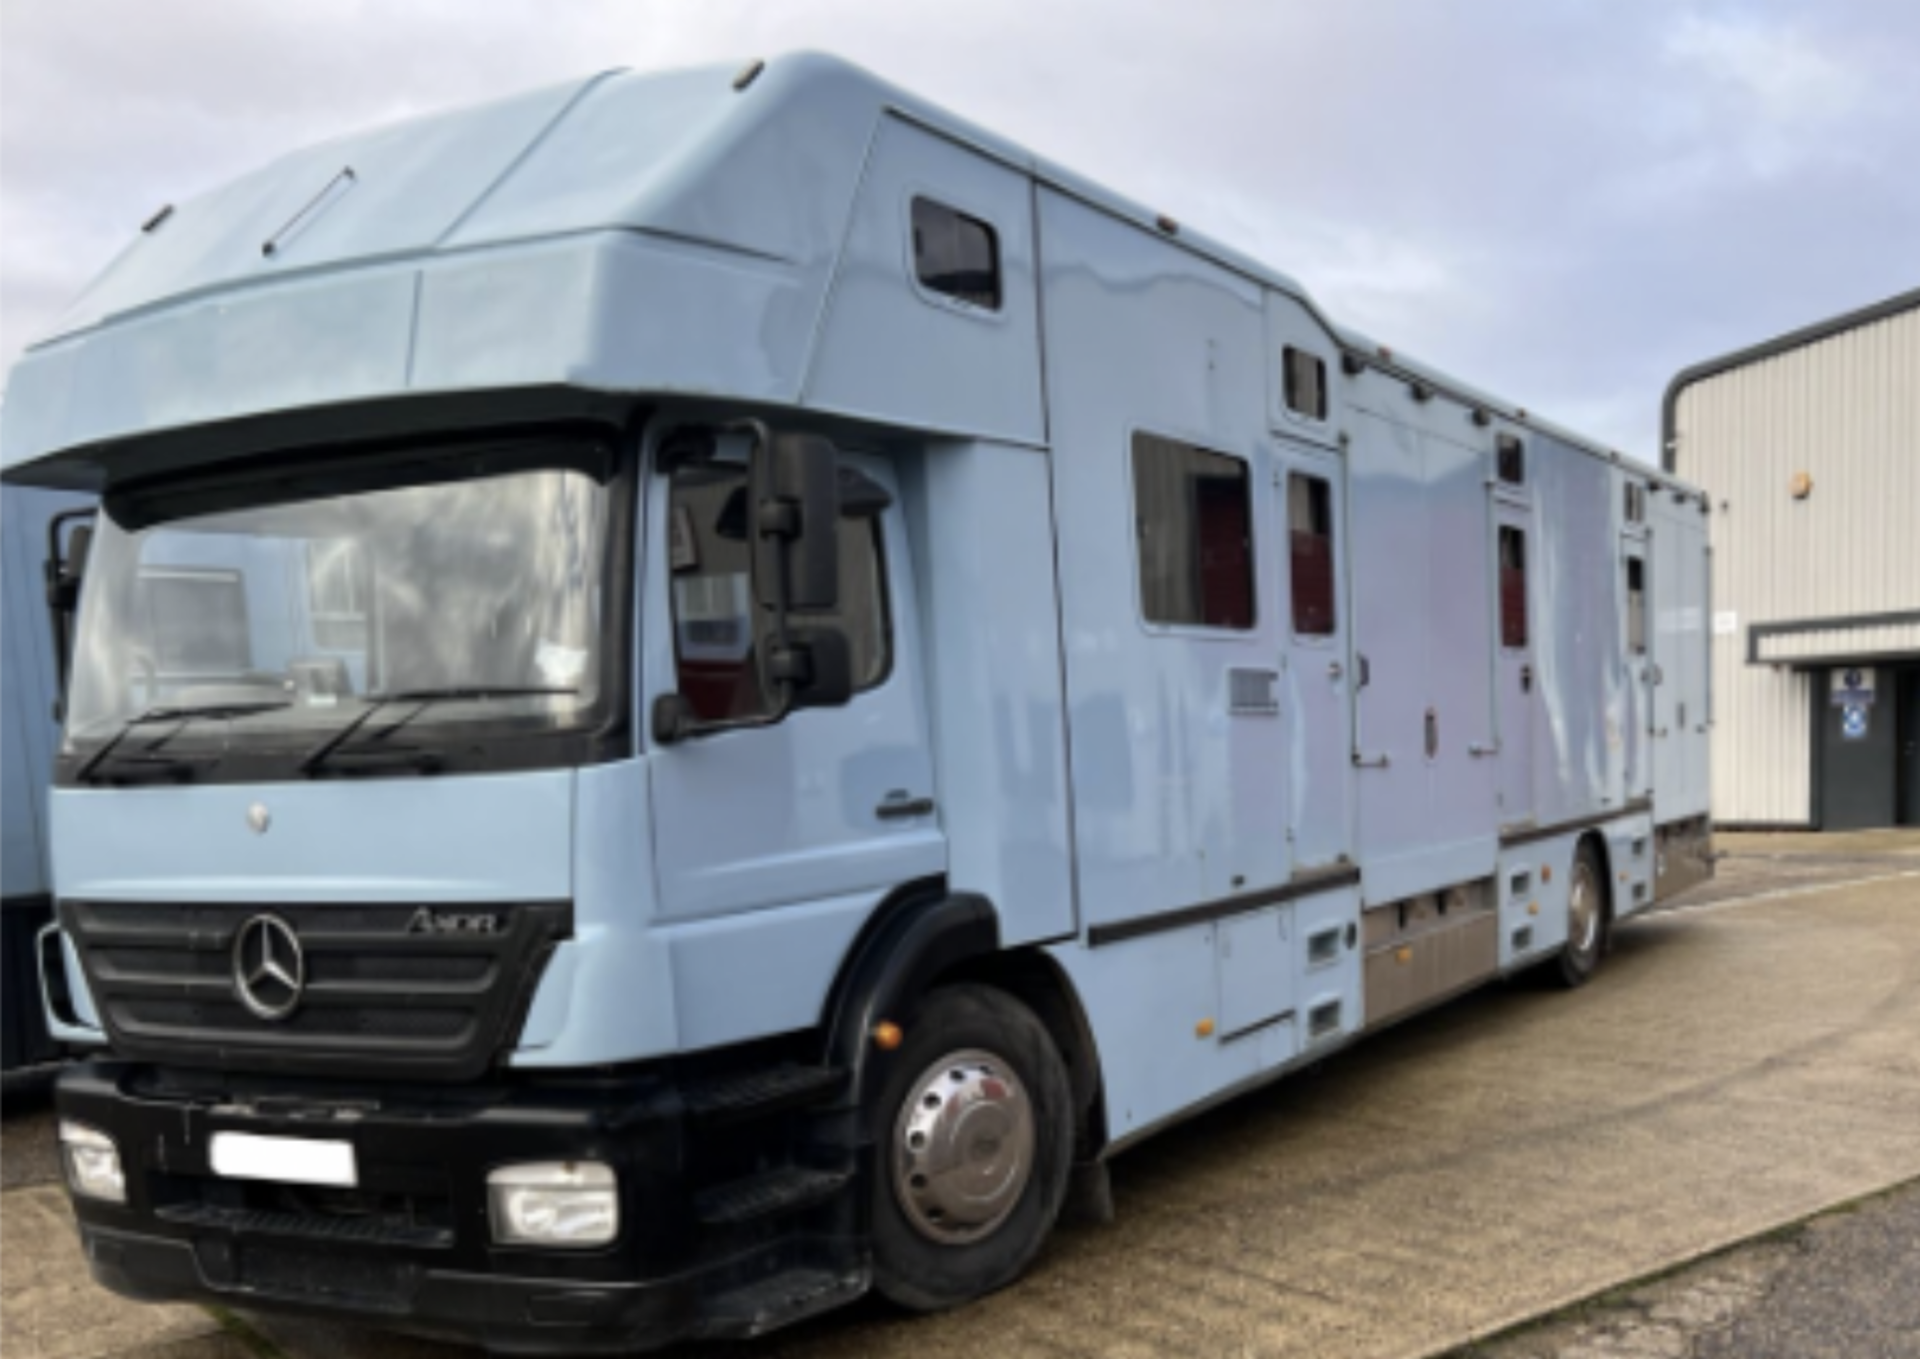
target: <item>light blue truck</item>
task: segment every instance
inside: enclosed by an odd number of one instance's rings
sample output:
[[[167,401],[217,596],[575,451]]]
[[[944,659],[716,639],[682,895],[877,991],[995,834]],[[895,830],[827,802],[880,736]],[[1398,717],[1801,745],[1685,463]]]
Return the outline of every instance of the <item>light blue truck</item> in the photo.
[[[875,1290],[913,1309],[956,1305],[1016,1279],[1069,1203],[1100,1213],[1109,1158],[1157,1130],[1494,978],[1537,969],[1576,986],[1600,968],[1615,924],[1709,873],[1706,502],[1701,493],[1334,324],[1297,283],[837,60],[801,54],[737,68],[603,76],[329,142],[159,214],[12,374],[0,444],[7,479],[104,496],[87,564],[50,821],[60,954],[48,1015],[58,1038],[94,1051],[57,1086],[67,1173],[91,1270],[118,1293],[313,1311],[525,1352],[610,1351],[767,1330]]]

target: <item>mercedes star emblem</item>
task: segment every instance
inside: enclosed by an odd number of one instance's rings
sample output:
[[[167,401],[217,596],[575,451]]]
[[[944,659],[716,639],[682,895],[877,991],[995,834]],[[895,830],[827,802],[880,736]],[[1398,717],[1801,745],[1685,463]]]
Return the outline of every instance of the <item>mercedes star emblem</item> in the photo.
[[[255,1015],[265,1020],[280,1020],[290,1015],[300,1002],[306,980],[304,954],[293,928],[280,917],[268,914],[252,917],[240,929],[233,945],[232,970],[239,1000]]]
[[[264,834],[268,829],[271,823],[271,815],[267,807],[260,803],[253,803],[248,809],[246,814],[247,824],[257,834]]]

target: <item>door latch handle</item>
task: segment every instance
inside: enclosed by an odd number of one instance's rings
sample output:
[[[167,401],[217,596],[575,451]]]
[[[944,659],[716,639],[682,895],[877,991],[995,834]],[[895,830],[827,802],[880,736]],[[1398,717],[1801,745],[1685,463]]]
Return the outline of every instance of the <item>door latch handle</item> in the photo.
[[[1328,671],[1329,677],[1334,680],[1340,679],[1344,673],[1343,667],[1337,659],[1329,663]]]
[[[883,820],[908,819],[932,815],[936,808],[934,799],[926,796],[914,797],[901,790],[888,795],[875,809],[876,816]]]

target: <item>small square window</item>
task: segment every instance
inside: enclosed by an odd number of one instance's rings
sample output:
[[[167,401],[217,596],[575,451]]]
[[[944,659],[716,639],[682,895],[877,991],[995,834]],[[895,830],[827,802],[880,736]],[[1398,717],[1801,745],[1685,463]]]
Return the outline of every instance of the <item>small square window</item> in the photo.
[[[917,280],[930,290],[986,310],[997,311],[1001,307],[1002,289],[997,234],[987,223],[927,198],[914,198],[911,210],[914,261]]]
[[[1511,434],[1500,434],[1496,440],[1497,475],[1500,481],[1514,485],[1524,485],[1526,480],[1524,444],[1521,439]]]
[[[1628,482],[1625,487],[1625,518],[1628,523],[1640,524],[1645,522],[1647,505],[1646,488],[1636,482]]]
[[[1288,409],[1309,419],[1322,422],[1327,418],[1328,408],[1325,361],[1314,354],[1288,345],[1283,351],[1284,394]]]

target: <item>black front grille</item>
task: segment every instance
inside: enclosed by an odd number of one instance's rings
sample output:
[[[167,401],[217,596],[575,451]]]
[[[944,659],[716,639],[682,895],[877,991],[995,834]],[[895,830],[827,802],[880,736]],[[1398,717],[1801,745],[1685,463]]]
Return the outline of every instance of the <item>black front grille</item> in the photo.
[[[471,1079],[511,1041],[551,947],[571,932],[571,909],[566,903],[494,904],[482,906],[106,903],[62,902],[61,922],[77,947],[91,989],[115,1049],[130,1057],[187,1065],[324,1074],[402,1073],[430,1079]],[[266,914],[290,926],[305,960],[304,986],[297,1006],[282,1019],[261,1018],[242,1002],[233,968],[235,938],[248,922]]]

